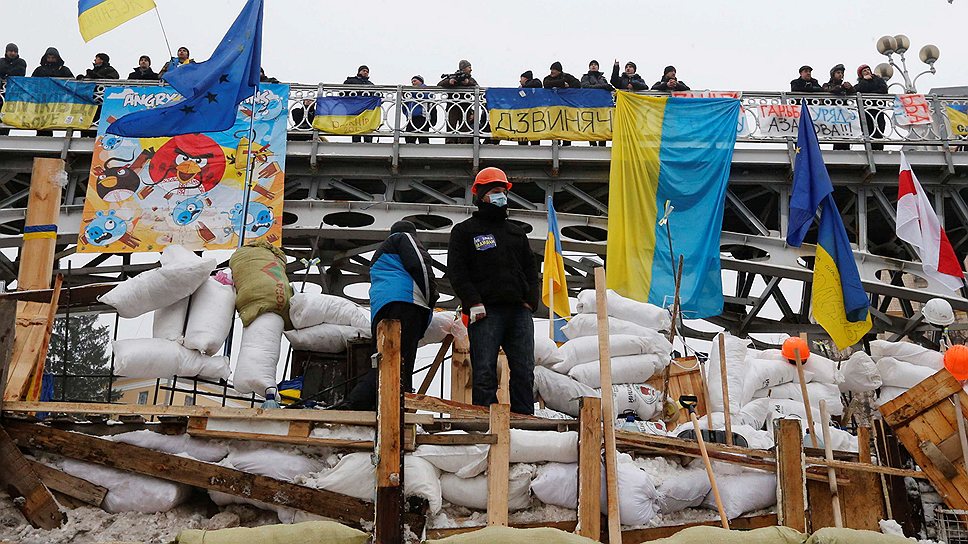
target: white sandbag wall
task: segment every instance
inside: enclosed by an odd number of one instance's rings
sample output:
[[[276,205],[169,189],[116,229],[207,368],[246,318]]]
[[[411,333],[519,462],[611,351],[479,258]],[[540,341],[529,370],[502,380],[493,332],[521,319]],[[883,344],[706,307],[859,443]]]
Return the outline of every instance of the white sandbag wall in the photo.
[[[276,385],[276,371],[279,361],[284,322],[281,316],[267,311],[258,317],[247,327],[243,328],[242,338],[233,379],[234,388],[242,394],[255,393],[263,396],[267,389]]]

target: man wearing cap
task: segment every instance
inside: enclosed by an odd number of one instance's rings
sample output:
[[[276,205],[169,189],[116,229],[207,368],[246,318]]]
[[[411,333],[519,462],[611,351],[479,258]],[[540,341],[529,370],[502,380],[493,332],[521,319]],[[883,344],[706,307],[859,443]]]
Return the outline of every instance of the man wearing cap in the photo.
[[[406,131],[410,133],[421,132],[429,132],[430,128],[437,124],[437,110],[432,103],[428,102],[431,94],[421,91],[405,91],[405,95],[409,95],[413,99],[404,103],[404,111],[408,119]],[[411,79],[411,86],[415,88],[426,88],[425,79],[420,75],[414,75]],[[408,143],[420,143],[429,144],[429,138],[423,137],[408,136],[404,139]],[[427,111],[429,108],[430,114],[428,123]]]
[[[545,76],[543,82],[544,88],[572,88],[577,89],[581,87],[581,82],[574,76],[568,73],[563,72],[562,62],[556,61],[551,65],[549,75]]]
[[[390,234],[374,254],[370,270],[370,294],[372,334],[376,339],[378,323],[386,319],[399,320],[401,328],[400,347],[402,389],[407,392],[413,391],[411,380],[419,341],[423,336],[431,320],[431,312],[438,299],[438,292],[432,266],[433,259],[416,238],[416,227],[411,221],[397,221],[391,228]],[[354,410],[375,410],[377,398],[377,384],[378,370],[374,368],[362,378],[344,400],[331,408]]]
[[[637,67],[635,63],[631,61],[626,63],[624,73],[619,74],[619,62],[617,58],[614,63],[610,82],[617,90],[636,91],[643,91],[648,90],[648,86],[639,74],[636,73]]]
[[[115,68],[110,63],[110,58],[108,54],[103,52],[95,55],[93,63],[93,68],[87,69],[85,75],[78,75],[77,79],[103,80],[106,79],[119,79],[119,74]]]
[[[473,131],[475,110],[468,98],[468,91],[479,84],[472,75],[473,67],[469,60],[463,59],[458,62],[458,71],[452,74],[444,74],[437,85],[444,88],[454,89],[458,92],[448,93],[446,98],[450,99],[447,108],[447,123],[444,129],[448,132],[458,132],[469,133]],[[446,138],[444,143],[471,143],[471,138]],[[482,119],[477,123],[482,130],[485,123],[486,110],[482,109],[481,113]]]
[[[670,65],[670,66],[665,67],[662,77],[652,86],[651,90],[656,91],[668,92],[679,91],[687,91],[691,89],[683,82],[678,80],[675,67]]]
[[[8,77],[26,76],[26,63],[19,55],[19,49],[17,45],[13,43],[6,44],[5,55],[0,60],[0,84]],[[9,134],[9,129],[0,129],[0,135],[5,135]],[[3,102],[1,96],[0,98],[0,106]]]
[[[345,79],[343,83],[345,85],[374,85],[369,78],[369,68],[365,65],[359,65],[356,76],[350,76]],[[363,141],[368,143],[373,141],[373,138],[369,136],[359,137],[361,136],[352,136],[352,142],[359,142]],[[366,96],[370,93],[362,92],[357,94],[360,96]]]
[[[815,93],[824,91],[823,90],[817,79],[812,78],[812,68],[808,65],[804,65],[800,67],[799,72],[800,76],[790,82],[791,92],[808,93]]]
[[[506,354],[510,371],[509,382],[511,410],[516,413],[533,414],[534,349],[534,329],[532,315],[538,305],[540,289],[537,263],[524,230],[507,219],[508,191],[512,185],[503,171],[489,166],[478,174],[472,186],[473,200],[478,209],[470,218],[456,225],[451,232],[447,261],[449,278],[467,319],[473,375],[473,404],[485,407],[497,402],[497,358],[501,347]]]

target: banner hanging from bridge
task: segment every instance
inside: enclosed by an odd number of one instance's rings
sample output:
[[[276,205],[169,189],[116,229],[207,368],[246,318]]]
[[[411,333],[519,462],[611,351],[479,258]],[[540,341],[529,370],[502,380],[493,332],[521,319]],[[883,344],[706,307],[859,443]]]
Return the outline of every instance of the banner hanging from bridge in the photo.
[[[94,99],[96,84],[77,81],[52,78],[11,77],[6,80],[5,94],[0,119],[8,126],[24,129],[88,129],[94,121],[97,110],[97,105]]]
[[[860,122],[860,118],[856,109],[842,106],[810,105],[810,112],[815,131],[818,137],[834,139],[855,139],[860,140],[863,136]],[[796,138],[798,134],[800,111],[800,104],[766,104],[757,107],[758,121],[761,135],[771,137],[781,137],[788,136]]]
[[[289,86],[282,84],[261,85],[258,94],[240,104],[235,126],[224,132],[153,138],[128,138],[105,134],[104,130],[111,121],[126,114],[165,105],[183,98],[169,87],[140,87],[108,88],[105,94],[77,247],[79,252],[100,252],[121,253],[162,251],[168,245],[178,244],[192,250],[215,249],[234,249],[243,235],[246,242],[259,239],[281,246]],[[252,183],[246,214],[243,189],[246,171],[251,168]]]
[[[575,141],[588,141],[611,140],[612,134],[613,99],[610,92],[597,89],[490,88],[485,94],[492,136],[497,139],[528,141],[547,139],[557,139]]]
[[[954,136],[968,136],[968,104],[947,104],[947,112],[951,131]]]
[[[893,107],[893,113],[896,124],[902,126],[925,125],[933,124],[930,109],[924,94],[903,94],[895,97]]]

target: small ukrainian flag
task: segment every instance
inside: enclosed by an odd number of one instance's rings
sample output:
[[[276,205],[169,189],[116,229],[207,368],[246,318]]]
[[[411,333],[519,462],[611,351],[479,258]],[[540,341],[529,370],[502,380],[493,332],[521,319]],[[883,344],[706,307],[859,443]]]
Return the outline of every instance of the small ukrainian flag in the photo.
[[[346,135],[364,134],[372,132],[378,128],[382,121],[381,96],[350,96],[348,97],[321,97],[316,100],[316,112],[313,122],[313,127],[323,132]]]
[[[87,42],[156,7],[154,0],[78,0],[78,24],[83,40]]]

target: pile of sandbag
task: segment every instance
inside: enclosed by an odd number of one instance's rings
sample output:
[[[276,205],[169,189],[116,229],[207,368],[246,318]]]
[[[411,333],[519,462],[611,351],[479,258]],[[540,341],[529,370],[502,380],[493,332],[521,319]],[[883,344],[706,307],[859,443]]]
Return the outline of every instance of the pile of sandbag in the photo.
[[[892,342],[885,340],[873,340],[870,345],[871,355],[876,365],[876,370],[882,382],[876,404],[880,406],[899,396],[921,381],[934,374],[944,366],[942,353],[908,342]]]
[[[294,349],[326,353],[340,353],[346,350],[347,342],[355,338],[371,338],[371,325],[368,310],[347,299],[337,296],[318,293],[297,293],[292,298],[290,305],[290,316],[294,329],[285,331],[286,336]]]
[[[198,376],[214,379],[227,379],[230,373],[229,358],[216,355],[228,336],[234,318],[235,294],[231,276],[223,271],[211,277],[216,264],[214,259],[204,259],[180,246],[168,246],[161,255],[161,267],[144,272],[123,282],[98,299],[115,308],[121,317],[131,318],[153,312],[152,338],[126,339],[114,341],[115,371],[120,375],[135,378],[164,378],[176,375],[190,377]]]

